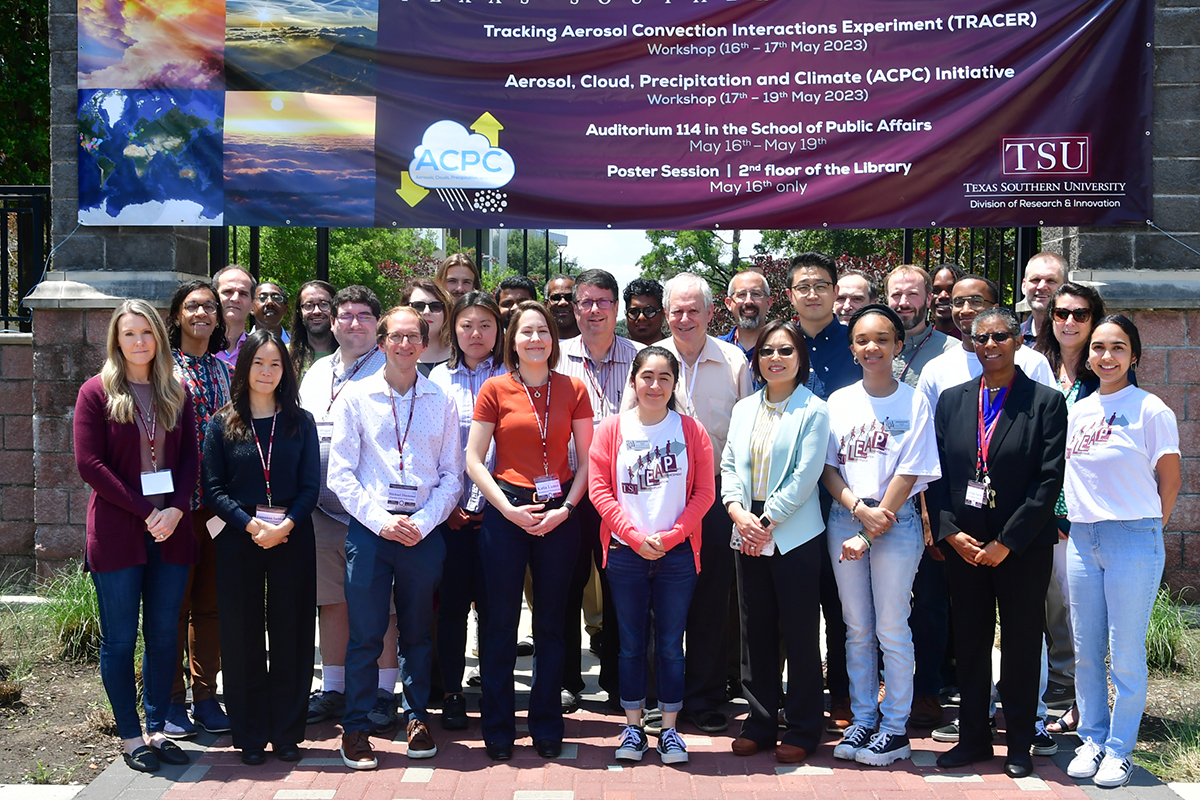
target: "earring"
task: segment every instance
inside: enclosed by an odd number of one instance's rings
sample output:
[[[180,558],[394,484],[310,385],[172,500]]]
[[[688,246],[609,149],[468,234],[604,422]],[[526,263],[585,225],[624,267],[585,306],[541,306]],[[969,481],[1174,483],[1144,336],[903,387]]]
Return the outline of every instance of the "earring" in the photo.
[[[860,364],[859,359],[858,361],[857,357],[852,357],[853,362],[856,366]]]
[[[1090,359],[1086,359],[1084,365],[1087,370],[1092,371],[1092,367],[1090,363]]]

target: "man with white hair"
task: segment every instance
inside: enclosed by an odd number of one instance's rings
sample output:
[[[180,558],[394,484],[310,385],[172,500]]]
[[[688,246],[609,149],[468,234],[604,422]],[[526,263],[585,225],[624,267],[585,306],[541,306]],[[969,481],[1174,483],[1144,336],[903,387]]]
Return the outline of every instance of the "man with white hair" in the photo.
[[[1025,344],[1032,347],[1040,330],[1048,323],[1050,299],[1054,293],[1066,280],[1066,265],[1064,260],[1058,253],[1042,252],[1033,256],[1026,265],[1021,286],[1023,295],[1032,312],[1022,325],[1022,333]]]

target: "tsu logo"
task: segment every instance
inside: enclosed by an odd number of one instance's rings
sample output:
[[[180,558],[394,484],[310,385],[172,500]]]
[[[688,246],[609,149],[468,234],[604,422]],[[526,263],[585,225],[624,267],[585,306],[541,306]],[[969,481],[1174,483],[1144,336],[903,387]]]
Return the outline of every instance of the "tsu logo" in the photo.
[[[1001,150],[1003,174],[1007,176],[1091,175],[1090,136],[1085,134],[1075,135],[1033,137],[1007,137],[1002,139]]]

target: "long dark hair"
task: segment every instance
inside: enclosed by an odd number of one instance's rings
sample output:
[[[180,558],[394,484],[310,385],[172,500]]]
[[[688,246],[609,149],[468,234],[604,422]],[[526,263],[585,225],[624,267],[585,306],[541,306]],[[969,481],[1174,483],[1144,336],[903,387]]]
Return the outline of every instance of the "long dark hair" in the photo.
[[[1065,282],[1051,295],[1046,322],[1038,333],[1034,346],[1035,350],[1045,356],[1049,362],[1056,380],[1063,365],[1063,358],[1060,345],[1054,333],[1053,314],[1059,298],[1063,296],[1078,297],[1086,302],[1091,312],[1090,327],[1087,336],[1088,344],[1092,332],[1106,313],[1104,301],[1097,290],[1089,286],[1071,282]],[[1074,370],[1078,380],[1088,380],[1096,377],[1088,362],[1089,345],[1085,343],[1074,365]]]
[[[232,378],[230,392],[232,399],[217,413],[228,439],[235,441],[249,441],[252,437],[252,419],[249,394],[249,376],[255,355],[266,344],[275,344],[282,361],[283,374],[274,394],[279,407],[280,430],[283,435],[296,435],[301,428],[305,415],[298,402],[298,390],[295,369],[280,336],[266,328],[259,328],[247,336],[241,347]]]
[[[1104,324],[1115,324],[1126,334],[1130,342],[1131,360],[1130,371],[1135,371],[1142,354],[1142,345],[1139,332],[1135,324],[1123,314],[1111,314],[1100,318],[1094,325],[1092,329],[1092,335],[1098,327]],[[1089,334],[1089,354],[1090,350],[1091,333]]]
[[[201,280],[190,280],[180,284],[173,294],[166,323],[169,344],[172,349],[180,349],[182,345],[182,331],[177,319],[181,312],[182,306],[188,295],[197,290],[204,290],[210,293],[216,306],[216,322],[209,338],[207,352],[214,354],[223,351],[225,347],[227,330],[219,298],[211,281]]]
[[[494,298],[488,292],[472,290],[460,297],[453,307],[453,311],[447,318],[451,330],[452,346],[448,361],[449,367],[456,367],[463,361],[463,353],[457,338],[457,322],[460,316],[471,308],[482,308],[493,316],[496,328],[496,335],[491,355],[495,363],[501,363],[504,340],[504,326],[501,312]]]
[[[636,375],[650,357],[658,356],[666,359],[673,375],[674,385],[667,403],[667,408],[672,411],[676,410],[676,397],[673,389],[679,385],[680,366],[677,358],[672,352],[663,347],[656,345],[652,345],[639,350],[632,361],[629,382],[631,387],[635,386]]]
[[[799,367],[796,378],[795,387],[803,386],[807,383],[810,371],[810,360],[805,336],[794,322],[789,319],[778,318],[767,323],[763,328],[759,336],[752,363],[752,373],[756,382],[760,384],[765,383],[760,367],[759,350],[769,337],[778,331],[782,331],[790,338],[799,358]]]
[[[306,288],[314,287],[319,288],[327,293],[330,299],[330,309],[329,314],[331,327],[334,314],[333,299],[337,292],[333,285],[323,280],[312,280],[302,285],[297,293],[290,333],[291,341],[289,347],[290,356],[296,369],[299,370],[312,360],[315,353],[309,341],[307,328],[304,324],[303,313],[301,306],[301,298]]]

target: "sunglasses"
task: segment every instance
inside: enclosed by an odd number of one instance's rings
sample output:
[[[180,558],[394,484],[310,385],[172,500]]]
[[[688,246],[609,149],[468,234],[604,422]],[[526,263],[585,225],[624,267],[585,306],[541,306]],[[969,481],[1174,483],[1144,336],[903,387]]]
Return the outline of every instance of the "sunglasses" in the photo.
[[[434,313],[441,313],[445,310],[445,306],[443,302],[439,301],[423,302],[425,301],[411,301],[410,306],[419,313],[423,314],[427,311]]]
[[[572,293],[560,293],[556,294],[552,294],[547,297],[547,301],[550,302],[563,303],[561,302],[571,303],[573,298]]]
[[[974,335],[971,338],[977,346],[985,346],[989,339],[998,344],[1002,344],[1010,340],[1013,336],[1009,331],[1001,331],[999,332],[989,333]]]
[[[778,348],[762,347],[757,350],[758,357],[763,358],[768,358],[776,354],[784,358],[792,356],[796,351],[795,346],[783,346]]]
[[[1063,308],[1054,308],[1053,313],[1054,317],[1061,321],[1065,321],[1072,317],[1078,323],[1085,323],[1089,321],[1091,317],[1091,310],[1088,308],[1077,308],[1073,309]]]
[[[627,318],[632,319],[637,319],[643,317],[649,319],[658,315],[662,309],[654,306],[647,306],[639,308],[628,308],[626,314]]]

